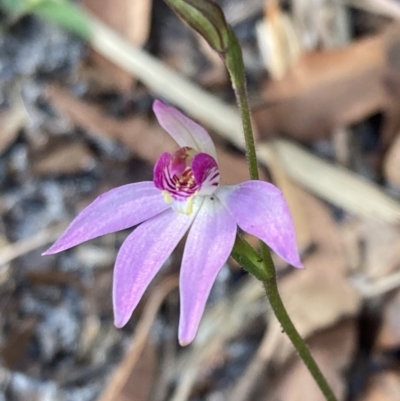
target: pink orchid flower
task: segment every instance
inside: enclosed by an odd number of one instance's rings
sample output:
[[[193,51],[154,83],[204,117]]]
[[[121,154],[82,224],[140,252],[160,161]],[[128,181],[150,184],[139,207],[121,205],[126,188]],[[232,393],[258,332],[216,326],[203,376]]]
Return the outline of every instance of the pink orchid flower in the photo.
[[[179,341],[183,346],[193,341],[210,291],[218,273],[229,257],[233,247],[238,226],[243,230],[261,239],[281,257],[291,265],[302,267],[297,250],[293,225],[287,205],[279,189],[269,183],[260,181],[247,181],[238,185],[224,186],[219,184],[220,177],[215,147],[208,133],[199,125],[175,109],[155,100],[153,108],[161,126],[170,134],[180,147],[174,154],[166,153],[162,154],[155,165],[153,182],[142,182],[121,186],[101,195],[78,215],[64,233],[43,255],[55,254],[99,236],[139,225],[126,239],[118,253],[114,270],[113,291],[114,321],[118,328],[126,324],[149,284],[185,234],[189,230],[184,251],[180,275],[180,308]]]

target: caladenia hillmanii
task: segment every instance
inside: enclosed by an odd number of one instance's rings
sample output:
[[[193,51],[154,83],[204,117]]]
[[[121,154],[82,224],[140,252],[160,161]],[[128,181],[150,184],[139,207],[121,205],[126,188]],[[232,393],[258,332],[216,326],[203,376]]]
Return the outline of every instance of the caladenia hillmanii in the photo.
[[[179,341],[183,346],[193,341],[210,291],[218,273],[232,252],[238,227],[262,240],[282,258],[293,266],[302,267],[297,250],[293,225],[287,205],[280,190],[270,183],[253,180],[230,186],[220,185],[220,175],[215,147],[206,130],[174,108],[155,100],[153,108],[160,124],[173,138],[179,147],[173,154],[163,153],[155,164],[153,181],[129,184],[114,189],[101,195],[78,215],[60,238],[43,254],[48,255],[57,253],[99,236],[138,225],[127,238],[119,250],[114,269],[113,292],[114,320],[118,328],[126,324],[148,285],[173,251],[184,235],[188,232],[180,273],[180,299],[181,309],[179,331]]]

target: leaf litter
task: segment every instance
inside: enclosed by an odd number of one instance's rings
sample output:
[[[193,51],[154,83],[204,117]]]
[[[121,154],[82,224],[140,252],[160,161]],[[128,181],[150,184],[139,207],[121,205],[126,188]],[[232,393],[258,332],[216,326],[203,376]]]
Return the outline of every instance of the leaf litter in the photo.
[[[189,349],[179,349],[174,341],[179,305],[176,287],[180,247],[150,289],[126,329],[117,331],[112,324],[110,281],[116,250],[127,234],[123,232],[97,240],[59,256],[45,259],[39,254],[73,216],[100,193],[117,185],[152,178],[152,165],[162,151],[173,151],[173,144],[151,117],[150,108],[156,87],[147,88],[142,79],[85,51],[83,42],[36,17],[25,16],[1,32],[0,167],[0,310],[0,351],[2,358],[0,400],[160,400],[319,400],[321,396],[268,309],[261,287],[229,262],[220,274],[196,342]],[[278,260],[281,292],[292,316],[341,400],[397,400],[400,383],[398,376],[400,333],[398,322],[399,229],[396,214],[399,202],[398,133],[398,19],[394,1],[368,1],[369,12],[328,2],[312,11],[312,23],[304,21],[305,2],[293,0],[289,8],[254,0],[244,13],[241,0],[221,1],[243,44],[249,74],[249,89],[264,167],[263,179],[271,179],[283,189],[293,213],[306,271],[294,272]],[[171,65],[175,72],[207,87],[213,97],[234,103],[224,72],[196,37],[158,1],[142,0],[132,9],[123,1],[86,2],[85,6],[134,45],[144,46],[157,57],[158,63]],[[346,190],[328,191],[336,182],[317,175],[321,164],[314,164],[306,176],[297,173],[313,153],[334,172],[349,173],[339,165],[345,152],[355,178],[375,188],[354,200],[338,200],[346,197]],[[217,142],[222,175],[227,184],[247,179],[246,163],[235,134],[212,132]],[[266,138],[282,136],[303,144],[304,159],[289,156],[281,139],[265,143]],[[340,151],[332,138],[339,129],[348,133]],[[294,50],[284,46],[276,51],[276,43],[282,43],[282,31]],[[269,30],[255,28],[261,20],[270,24]],[[372,197],[375,207],[362,205]],[[201,121],[212,127],[213,121]]]

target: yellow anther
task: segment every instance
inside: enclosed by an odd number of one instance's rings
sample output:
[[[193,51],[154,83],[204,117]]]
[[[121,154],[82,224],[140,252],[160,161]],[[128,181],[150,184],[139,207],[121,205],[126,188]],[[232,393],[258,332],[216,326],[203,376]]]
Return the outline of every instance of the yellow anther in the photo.
[[[162,194],[164,198],[164,200],[167,204],[171,203],[172,199],[171,195],[168,191],[164,190],[163,189]]]
[[[185,214],[187,215],[191,215],[193,211],[193,196],[192,196],[187,199],[187,208]]]

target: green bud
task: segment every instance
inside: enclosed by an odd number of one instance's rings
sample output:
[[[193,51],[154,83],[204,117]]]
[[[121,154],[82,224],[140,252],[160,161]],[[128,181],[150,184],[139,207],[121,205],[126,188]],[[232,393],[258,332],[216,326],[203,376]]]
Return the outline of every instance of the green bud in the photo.
[[[213,49],[220,53],[224,53],[228,46],[228,28],[225,18],[221,9],[217,4],[210,0],[164,0],[167,5],[183,20],[203,37]]]

